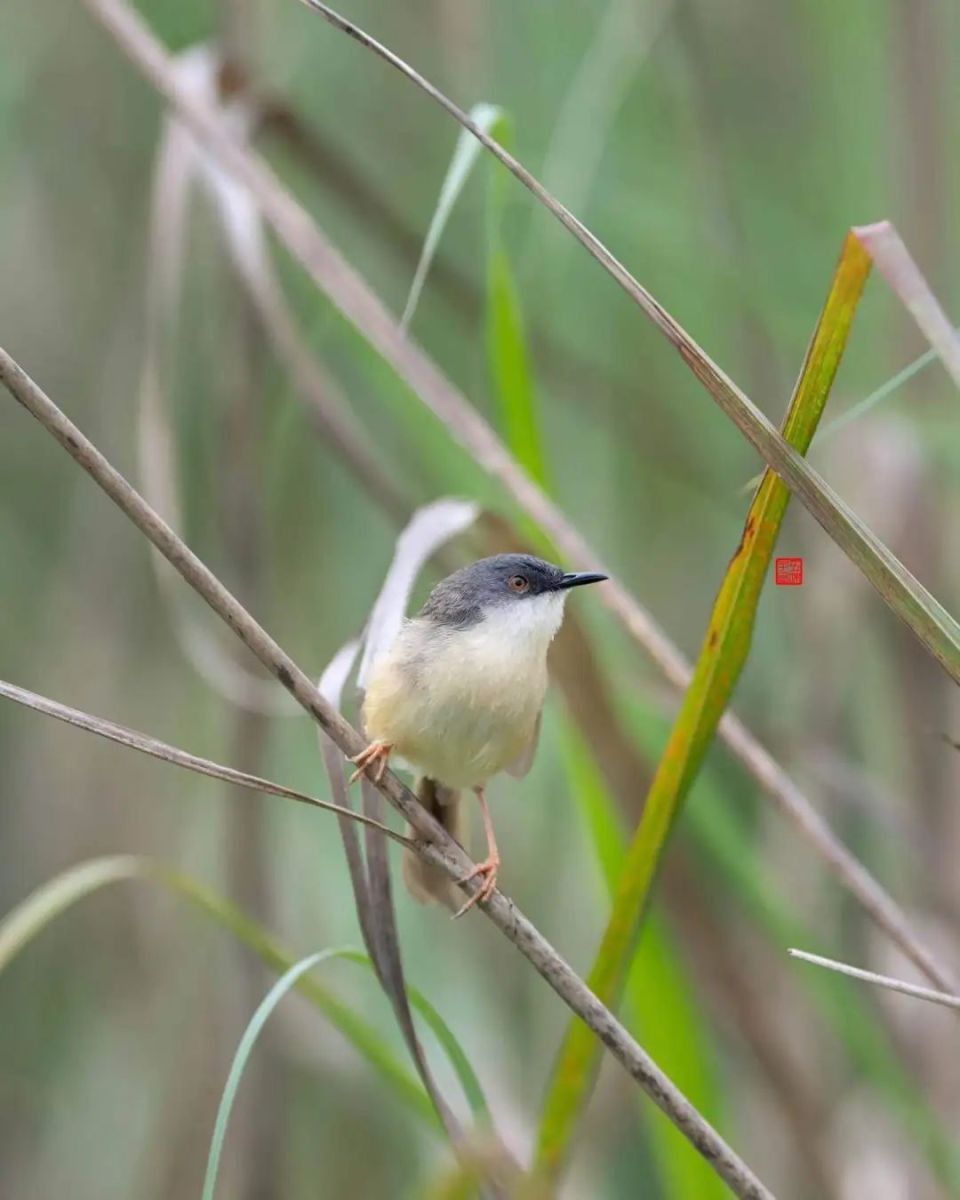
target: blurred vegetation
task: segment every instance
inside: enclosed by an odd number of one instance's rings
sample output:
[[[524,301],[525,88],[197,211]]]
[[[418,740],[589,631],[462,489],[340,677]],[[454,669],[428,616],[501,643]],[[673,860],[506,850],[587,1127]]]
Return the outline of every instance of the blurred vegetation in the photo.
[[[847,227],[891,217],[950,315],[960,308],[956,226],[960,12],[937,1],[709,5],[705,0],[380,5],[358,0],[349,13],[465,106],[487,101],[509,114],[513,149],[636,273],[775,422],[782,418]],[[715,748],[690,794],[627,989],[624,1017],[639,1039],[782,1200],[960,1196],[960,1173],[950,1135],[960,1113],[952,1015],[825,976],[786,958],[792,943],[912,979],[913,975],[725,752]],[[452,210],[411,333],[499,429],[622,579],[693,656],[745,515],[757,458],[652,328],[527,194],[480,159]],[[239,288],[211,205],[192,208],[185,284],[163,365],[174,417],[184,536],[297,660],[316,673],[357,629],[376,594],[408,506],[452,492],[516,516],[502,495],[282,255],[276,260],[302,329],[400,497],[375,498],[322,434]],[[199,1196],[219,1099],[238,1041],[274,978],[238,939],[154,889],[121,884],[67,911],[0,974],[0,1193],[18,1200]],[[147,232],[162,107],[80,6],[13,0],[0,13],[0,340],[131,479],[138,478],[136,400],[146,342]],[[766,588],[735,708],[951,963],[960,907],[955,860],[960,759],[942,739],[960,729],[954,688],[802,509],[791,507],[777,547],[807,560],[803,588]],[[21,411],[5,399],[0,428],[0,677],[318,795],[327,787],[308,720],[240,711],[188,662],[142,540]],[[70,866],[104,854],[148,854],[192,875],[274,933],[294,957],[359,941],[346,867],[331,818],[174,771],[7,705],[0,709],[0,911]],[[339,247],[399,314],[458,138],[456,127],[406,83],[290,0],[142,1],[139,10],[172,49],[224,37],[247,85],[270,101],[256,142]],[[435,1129],[329,1021],[292,996],[278,1007],[249,1060],[224,1146],[218,1195],[244,1197],[453,1195],[450,1153]],[[580,972],[588,970],[609,912],[609,893],[679,699],[590,595],[574,602],[636,760],[632,809],[609,793],[597,753],[555,694],[532,774],[491,787],[506,890]],[[510,1151],[529,1161],[548,1075],[568,1014],[530,969],[479,917],[457,924],[397,898],[406,970],[463,1046]],[[814,443],[810,459],[949,610],[956,607],[960,562],[953,526],[960,474],[956,396],[935,364],[835,436]],[[606,1065],[575,1146],[569,1196],[684,1198],[724,1191],[614,1066]],[[926,349],[899,303],[876,281],[867,289],[824,425]],[[402,1063],[405,1052],[387,1003],[361,972],[332,964],[316,977]],[[440,1085],[467,1119],[453,1069],[425,1038]],[[487,321],[491,283],[508,319]]]

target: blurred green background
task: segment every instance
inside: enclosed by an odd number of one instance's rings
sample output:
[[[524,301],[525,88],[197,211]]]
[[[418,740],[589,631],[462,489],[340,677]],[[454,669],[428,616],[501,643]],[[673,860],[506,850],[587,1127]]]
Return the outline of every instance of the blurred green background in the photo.
[[[362,0],[348,12],[465,106],[492,101],[510,114],[517,155],[598,234],[774,421],[782,416],[847,227],[890,217],[949,313],[958,312],[959,9],[940,0],[765,3],[755,0],[565,0],[517,5],[440,0],[386,6]],[[645,984],[629,1025],[782,1200],[960,1196],[954,1137],[960,1106],[953,1015],[825,976],[786,957],[790,943],[910,978],[915,977],[727,754],[716,749],[683,817],[642,952]],[[315,419],[237,282],[212,205],[192,205],[184,276],[160,341],[186,538],[304,668],[315,674],[363,623],[410,507],[445,494],[468,495],[516,522],[514,507],[281,254],[274,256],[303,333],[391,484],[386,499],[358,477]],[[215,1111],[236,1042],[271,977],[229,934],[148,884],[122,883],[58,919],[0,975],[0,1194],[15,1200],[198,1196]],[[81,6],[11,0],[0,8],[0,341],[131,480],[139,481],[137,396],[147,345],[151,179],[162,130],[162,105]],[[515,182],[503,186],[502,235],[520,298],[547,478],[559,504],[682,648],[695,656],[723,570],[738,540],[757,456],[618,288]],[[735,708],[908,911],[946,962],[956,961],[960,758],[942,737],[960,735],[960,709],[951,685],[802,509],[791,509],[779,551],[806,558],[805,586],[767,591]],[[199,673],[185,651],[181,611],[158,586],[143,539],[8,397],[0,415],[0,677],[222,761],[325,796],[314,730],[304,716],[250,711]],[[341,847],[332,818],[191,776],[6,705],[0,708],[0,907],[5,911],[59,871],[96,855],[138,852],[181,866],[258,918],[298,954],[360,940]],[[256,145],[393,311],[400,313],[458,134],[454,123],[400,77],[291,0],[148,0],[139,10],[171,50],[218,38],[261,108]],[[303,999],[288,998],[271,1023],[242,1084],[217,1194],[248,1198],[441,1196],[450,1148]],[[478,916],[459,924],[397,896],[407,973],[446,1017],[478,1072],[505,1143],[526,1162],[566,1010],[523,960]],[[957,593],[960,438],[955,395],[937,364],[810,453],[815,465],[949,610]],[[492,785],[505,889],[578,970],[588,969],[609,908],[586,796],[603,788],[590,728],[575,729],[558,690],[531,776]],[[663,1200],[724,1194],[617,1068],[606,1064],[576,1148],[566,1196]],[[504,428],[487,357],[484,323],[491,164],[482,158],[456,205],[411,333],[496,427]],[[615,798],[632,828],[677,696],[589,593],[575,598],[611,704],[639,757],[635,787]],[[869,283],[825,424],[926,349],[899,303],[877,277]],[[363,972],[331,962],[317,976],[403,1055],[388,1004]],[[220,637],[207,613],[190,610],[205,644]],[[455,1083],[438,1055],[440,1084],[455,1098]]]

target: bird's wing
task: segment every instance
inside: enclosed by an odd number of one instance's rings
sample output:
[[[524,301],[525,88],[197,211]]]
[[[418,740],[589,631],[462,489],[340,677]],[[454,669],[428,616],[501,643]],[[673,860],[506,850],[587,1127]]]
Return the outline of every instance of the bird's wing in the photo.
[[[534,759],[538,743],[542,720],[542,709],[537,718],[531,738],[524,748],[514,761],[507,765],[506,770],[512,777],[522,778],[529,772]]]

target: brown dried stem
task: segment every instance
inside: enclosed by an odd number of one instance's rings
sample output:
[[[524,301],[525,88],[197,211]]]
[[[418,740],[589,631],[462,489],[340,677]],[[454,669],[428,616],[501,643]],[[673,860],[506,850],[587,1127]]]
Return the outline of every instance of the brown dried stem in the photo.
[[[0,681],[0,696],[101,737],[163,761],[244,789],[289,799],[334,813],[339,817],[374,827],[377,831],[406,846],[412,846],[411,841],[381,823],[352,810],[246,772],[222,765],[165,743],[151,736],[71,707],[4,681]]]
[[[309,714],[347,757],[363,749],[363,739],[321,695],[310,679],[97,449],[4,350],[0,349],[0,381],[91,477]],[[771,1200],[772,1194],[718,1134],[516,906],[498,891],[480,907],[496,926],[517,947],[566,1004],[592,1030],[639,1085],[704,1156],[736,1195],[751,1200]],[[475,865],[394,774],[387,772],[377,787],[418,833],[417,852],[459,882]],[[470,895],[481,885],[474,879],[463,888]]]
[[[401,333],[394,318],[329,242],[310,217],[260,158],[237,143],[212,109],[187,94],[177,80],[169,55],[122,0],[83,0],[130,58],[230,173],[246,186],[282,242],[344,315],[397,372],[482,467],[501,482],[520,506],[546,531],[563,554],[580,568],[610,571],[595,555],[579,532],[512,458],[491,428],[421,350]],[[912,930],[903,910],[837,837],[782,768],[737,718],[728,713],[720,724],[719,735],[762,789],[782,810],[874,920],[933,983],[945,990],[955,989],[951,976]],[[645,309],[650,308],[660,326],[715,395],[729,396],[742,418],[745,405],[764,429],[760,450],[820,520],[820,477],[786,444],[775,429],[613,257],[571,215],[559,216]],[[603,600],[674,685],[684,689],[692,676],[689,662],[632,595],[613,578],[603,589]],[[450,102],[382,47],[373,42],[371,48],[412,77],[470,129],[470,121]],[[512,158],[507,164],[540,197],[543,190]],[[329,18],[365,44],[372,41],[341,18]],[[562,209],[551,197],[541,199],[551,210]],[[488,145],[502,160],[505,152],[494,142]],[[491,142],[480,130],[473,130],[485,145]],[[848,510],[835,498],[838,512]]]

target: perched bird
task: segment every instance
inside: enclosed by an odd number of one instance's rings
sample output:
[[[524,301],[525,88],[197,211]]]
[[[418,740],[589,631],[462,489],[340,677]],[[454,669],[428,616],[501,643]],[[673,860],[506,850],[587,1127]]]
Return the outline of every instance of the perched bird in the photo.
[[[471,788],[478,796],[487,840],[487,855],[461,882],[480,875],[484,884],[456,915],[462,915],[477,899],[487,900],[495,889],[500,860],[484,789],[489,778],[503,770],[522,777],[532,763],[547,685],[547,650],[563,618],[564,602],[570,588],[607,579],[599,573],[571,573],[538,558],[521,554],[502,554],[477,561],[445,578],[433,589],[418,616],[404,622],[394,642],[373,667],[362,709],[370,745],[352,760],[358,766],[351,782],[366,771],[379,781],[394,754],[421,775],[417,797],[454,837],[459,837],[460,791]],[[407,850],[403,876],[410,892],[421,901],[436,900],[454,907],[456,894],[447,876]]]

